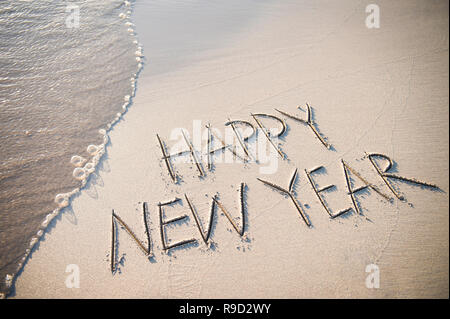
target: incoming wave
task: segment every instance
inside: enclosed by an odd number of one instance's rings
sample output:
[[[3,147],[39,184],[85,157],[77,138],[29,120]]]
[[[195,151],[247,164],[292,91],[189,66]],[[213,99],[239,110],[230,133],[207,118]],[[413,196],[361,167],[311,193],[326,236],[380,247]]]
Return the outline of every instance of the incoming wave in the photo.
[[[86,184],[90,175],[94,173],[108,142],[108,132],[120,119],[129,106],[135,94],[137,77],[143,66],[143,53],[130,18],[133,6],[132,1],[114,0],[99,1],[85,0],[75,2],[43,0],[39,1],[17,0],[0,2],[0,220],[0,279],[0,296],[5,297],[11,290],[16,276],[22,269],[28,257],[52,220]]]

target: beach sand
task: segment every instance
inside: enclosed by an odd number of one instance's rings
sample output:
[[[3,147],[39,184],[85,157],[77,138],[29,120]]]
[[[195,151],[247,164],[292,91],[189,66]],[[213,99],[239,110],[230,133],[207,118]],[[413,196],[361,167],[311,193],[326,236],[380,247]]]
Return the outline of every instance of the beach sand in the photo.
[[[19,298],[421,298],[449,298],[448,140],[448,1],[380,1],[380,29],[365,27],[367,1],[264,1],[257,4],[252,1],[205,4],[194,2],[161,4],[136,1],[133,19],[146,58],[132,106],[112,132],[105,156],[86,187],[52,223],[17,279],[11,296]],[[169,147],[176,143],[169,138],[175,128],[184,128],[192,134],[193,126],[208,124],[222,130],[228,118],[248,121],[256,125],[250,113],[266,113],[280,116],[289,127],[279,144],[288,159],[278,159],[276,171],[268,175],[261,172],[263,164],[249,163],[218,164],[201,179],[194,164],[175,163],[174,167],[183,180],[174,185],[167,171],[156,136],[160,136]],[[323,165],[326,170],[313,176],[321,186],[335,184],[335,188],[325,195],[334,212],[352,206],[341,161],[345,161],[385,194],[394,197],[366,157],[365,152],[383,153],[395,161],[395,174],[439,185],[440,191],[403,182],[395,183],[407,200],[388,202],[371,189],[357,195],[362,215],[353,212],[331,220],[313,190],[303,170]],[[221,202],[241,226],[239,190],[241,182],[245,182],[245,216],[247,225],[243,238],[236,232],[225,216],[218,211],[210,239],[214,244],[209,247],[203,242],[184,195],[192,200],[205,230],[208,224],[212,195],[219,193]],[[111,274],[111,222],[113,209],[146,245],[145,227],[142,218],[142,202],[148,202],[150,236],[154,257],[148,258],[122,228],[117,227],[117,272]],[[183,199],[181,204],[165,207],[166,219],[186,214],[188,219],[166,227],[166,235],[174,242],[194,237],[198,242],[166,253],[162,248],[157,204],[176,197]],[[299,173],[294,188],[296,197],[311,221],[312,227],[307,227],[290,200],[256,179],[260,178],[286,187],[296,167]],[[274,107],[303,117],[306,113],[296,108],[307,104],[311,105],[318,128],[333,146],[331,150],[325,148],[309,127],[278,114]],[[366,286],[366,266],[374,263],[379,269],[380,287],[371,289]],[[79,288],[67,288],[67,280],[73,269],[67,265],[76,265],[80,275]]]

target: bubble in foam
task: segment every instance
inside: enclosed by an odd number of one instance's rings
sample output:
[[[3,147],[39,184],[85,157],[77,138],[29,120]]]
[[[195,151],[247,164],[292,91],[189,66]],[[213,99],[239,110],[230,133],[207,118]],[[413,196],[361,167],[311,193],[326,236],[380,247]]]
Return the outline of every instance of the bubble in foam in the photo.
[[[70,161],[71,163],[72,164],[77,167],[81,167],[87,160],[84,158],[80,156],[76,155],[72,156],[72,157]]]
[[[73,177],[77,179],[77,180],[81,180],[85,179],[86,176],[86,172],[84,168],[78,167],[74,169],[73,173]]]
[[[65,194],[57,194],[55,197],[55,201],[61,209],[62,208],[68,206],[69,201],[68,200],[68,196]],[[79,169],[78,167],[77,169]]]
[[[50,217],[51,217],[50,215],[52,214],[48,214],[43,222],[42,221],[41,227],[47,228],[45,227],[47,227],[49,222],[50,222]]]
[[[91,155],[95,155],[98,151],[99,150],[98,147],[99,146],[93,145],[92,144],[87,147],[87,152]]]
[[[99,131],[98,132],[102,135],[106,135],[106,130],[104,129],[99,129]]]
[[[126,30],[130,33],[133,33],[134,31],[134,29],[133,28],[129,28]]]
[[[94,171],[95,167],[94,163],[90,162],[88,163],[84,166],[84,170],[89,173],[92,173]]]
[[[128,1],[124,1],[124,4],[129,7],[130,6],[130,2]]]
[[[125,19],[127,17],[126,14],[122,13],[120,13],[119,16],[121,19]]]
[[[136,57],[136,60],[137,62],[141,62],[141,58],[140,57]]]
[[[33,237],[30,242],[29,247],[31,248],[37,243],[38,239],[39,238]]]
[[[12,286],[13,276],[11,274],[7,274],[5,277],[5,283],[7,288],[10,288]]]

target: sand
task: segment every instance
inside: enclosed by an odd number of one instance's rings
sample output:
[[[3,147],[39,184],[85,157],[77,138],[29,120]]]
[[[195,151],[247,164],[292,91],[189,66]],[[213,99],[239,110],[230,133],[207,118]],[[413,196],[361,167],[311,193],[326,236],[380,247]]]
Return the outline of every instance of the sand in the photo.
[[[448,230],[448,104],[448,1],[378,1],[381,11],[380,29],[368,29],[365,24],[367,1],[298,1],[201,5],[197,3],[150,4],[137,1],[133,17],[146,59],[132,107],[111,133],[106,155],[86,187],[51,225],[17,279],[12,297],[23,298],[414,298],[448,298]],[[192,134],[193,126],[210,124],[222,130],[228,118],[254,122],[249,113],[276,114],[275,107],[300,116],[306,116],[297,106],[305,107],[305,102],[312,106],[318,128],[333,146],[331,150],[326,149],[307,126],[280,115],[289,126],[279,145],[288,158],[278,160],[277,169],[268,175],[260,171],[263,164],[249,163],[218,164],[200,180],[195,164],[173,164],[183,181],[175,185],[169,176],[156,137],[158,133],[169,147],[177,143],[169,138],[175,128],[184,128]],[[350,213],[331,220],[313,190],[303,170],[323,165],[326,170],[313,176],[321,187],[332,183],[336,187],[325,195],[334,212],[352,206],[341,161],[345,161],[385,194],[394,197],[366,157],[365,152],[383,153],[395,161],[394,172],[399,175],[439,185],[440,191],[407,183],[395,183],[407,200],[387,202],[372,189],[358,194],[362,214]],[[216,216],[209,246],[203,242],[184,195],[191,200],[205,229],[208,223],[212,195],[219,193],[221,202],[241,226],[239,188],[245,181],[245,215],[247,226],[242,238],[223,215]],[[111,221],[113,209],[146,245],[145,227],[142,218],[142,202],[148,202],[150,236],[154,257],[148,258],[122,228],[118,227],[117,260],[121,260],[114,275],[111,271]],[[182,203],[165,209],[167,219],[186,214],[188,219],[166,227],[166,234],[173,242],[194,237],[198,243],[163,252],[157,203],[181,197]],[[299,174],[294,186],[295,196],[310,219],[312,227],[307,227],[290,200],[256,179],[260,178],[286,187],[296,167]],[[366,266],[374,263],[379,269],[380,287],[371,289],[366,286]],[[66,282],[72,268],[67,265],[76,265],[80,275],[79,288],[68,288]]]

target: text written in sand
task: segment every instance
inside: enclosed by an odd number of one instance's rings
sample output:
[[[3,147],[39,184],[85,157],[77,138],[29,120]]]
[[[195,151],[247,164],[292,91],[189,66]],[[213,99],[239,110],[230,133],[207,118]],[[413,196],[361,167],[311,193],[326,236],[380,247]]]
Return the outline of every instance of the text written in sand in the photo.
[[[288,120],[306,126],[316,140],[328,151],[334,151],[333,147],[318,129],[318,125],[313,119],[313,110],[307,103],[304,108],[298,107],[306,112],[306,117],[302,118],[285,110],[275,109],[276,114],[258,113],[250,113],[250,120],[229,120],[225,122],[225,126],[230,128],[235,137],[232,144],[220,137],[210,124],[206,125],[207,133],[207,146],[204,152],[199,151],[186,133],[182,130],[182,139],[185,149],[174,153],[169,152],[163,139],[160,135],[156,135],[157,142],[162,156],[161,160],[170,179],[175,185],[179,185],[181,178],[174,168],[173,160],[179,157],[189,156],[201,181],[208,174],[214,174],[213,165],[213,155],[219,152],[230,152],[234,159],[240,158],[241,163],[260,165],[260,161],[250,150],[251,143],[257,143],[260,138],[264,139],[277,157],[287,161],[287,156],[279,146],[279,139],[288,135]],[[301,170],[318,200],[324,212],[332,219],[352,213],[362,215],[360,200],[357,196],[364,191],[371,190],[370,194],[375,194],[388,203],[392,203],[395,199],[405,201],[405,197],[401,194],[394,182],[401,182],[436,190],[440,190],[437,185],[393,173],[394,161],[385,154],[364,152],[364,159],[381,180],[382,187],[377,186],[345,160],[341,158],[339,164],[342,168],[342,174],[346,187],[346,194],[350,200],[347,207],[339,209],[330,206],[326,200],[326,194],[336,190],[336,184],[320,185],[316,182],[317,174],[323,174],[326,170],[323,165]],[[246,194],[248,187],[246,182],[241,182],[239,189],[239,204],[240,208],[239,217],[234,218],[223,202],[215,194],[211,200],[209,218],[207,225],[202,224],[194,203],[189,194],[166,201],[157,203],[157,209],[159,216],[159,230],[162,249],[167,252],[172,249],[202,242],[208,247],[212,234],[213,222],[219,211],[224,215],[238,236],[245,238],[246,234]],[[114,274],[117,268],[116,245],[116,237],[117,225],[121,226],[146,256],[152,257],[154,252],[151,243],[148,222],[148,205],[145,201],[142,206],[142,214],[147,244],[144,244],[126,223],[113,209],[112,216],[111,269]],[[189,215],[182,215],[165,220],[164,210],[169,209],[175,209],[180,203],[186,203],[197,228],[199,238],[189,238],[173,243],[167,239],[165,229],[169,225],[185,220]],[[293,172],[285,185],[279,185],[266,178],[256,177],[256,180],[283,196],[292,203],[293,211],[297,213],[300,219],[307,227],[311,228],[312,221],[305,211],[302,202],[293,190],[300,173],[299,169],[294,167]],[[279,127],[273,129],[264,124],[267,119],[277,122]],[[246,135],[242,127],[246,128]],[[356,183],[362,186],[356,187]]]

